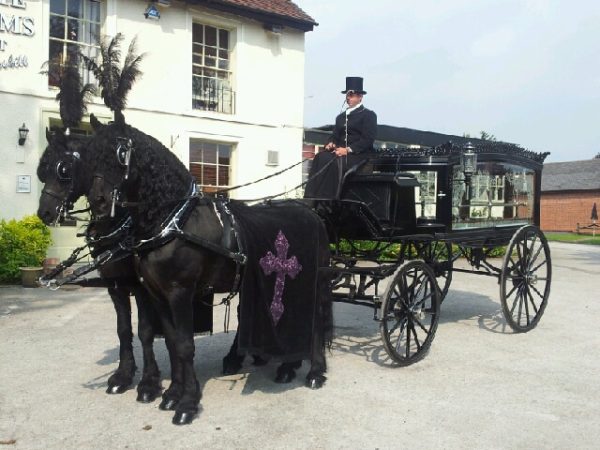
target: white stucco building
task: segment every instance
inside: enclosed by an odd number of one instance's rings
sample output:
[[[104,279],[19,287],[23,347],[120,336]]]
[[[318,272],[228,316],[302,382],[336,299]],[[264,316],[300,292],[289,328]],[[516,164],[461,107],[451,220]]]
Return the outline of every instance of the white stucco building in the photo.
[[[47,75],[40,74],[43,62],[60,60],[68,46],[75,45],[92,55],[97,51],[97,35],[112,36],[119,32],[125,34],[124,53],[132,37],[137,37],[137,51],[146,53],[142,66],[143,75],[130,94],[125,116],[128,123],[155,137],[168,147],[189,167],[205,190],[209,191],[218,186],[237,185],[265,176],[299,161],[303,135],[304,69],[304,34],[315,26],[315,21],[289,0],[199,0],[195,1],[83,0],[0,0],[0,218],[9,219],[36,213],[41,186],[36,177],[37,162],[46,145],[45,128],[60,123],[55,89]],[[283,176],[233,192],[233,198],[253,198],[284,191],[301,183],[301,170],[299,166]],[[64,257],[74,244],[75,228],[64,227],[52,231],[55,242],[51,256]],[[106,121],[112,116],[97,97],[87,111]],[[29,131],[24,144],[19,145],[19,128],[24,125]],[[157,11],[161,18],[152,18]]]

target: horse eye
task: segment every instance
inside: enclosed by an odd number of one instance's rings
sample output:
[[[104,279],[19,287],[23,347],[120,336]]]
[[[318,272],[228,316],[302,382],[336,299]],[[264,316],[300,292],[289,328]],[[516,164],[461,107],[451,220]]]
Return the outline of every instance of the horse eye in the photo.
[[[117,157],[119,164],[123,165],[124,167],[127,163],[127,159],[126,161],[127,155],[127,149],[125,148],[119,147],[119,149],[117,151]]]
[[[60,180],[70,180],[72,175],[71,164],[67,163],[63,161],[60,161],[57,165],[57,175]]]

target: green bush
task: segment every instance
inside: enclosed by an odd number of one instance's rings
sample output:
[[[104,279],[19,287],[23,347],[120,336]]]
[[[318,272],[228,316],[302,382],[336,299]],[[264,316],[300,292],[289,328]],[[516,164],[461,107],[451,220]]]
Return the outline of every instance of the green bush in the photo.
[[[24,216],[20,221],[14,219],[9,221],[0,220],[0,282],[14,282],[18,280],[20,276],[20,267],[33,266],[41,266],[51,242],[51,237],[49,228],[35,215]]]

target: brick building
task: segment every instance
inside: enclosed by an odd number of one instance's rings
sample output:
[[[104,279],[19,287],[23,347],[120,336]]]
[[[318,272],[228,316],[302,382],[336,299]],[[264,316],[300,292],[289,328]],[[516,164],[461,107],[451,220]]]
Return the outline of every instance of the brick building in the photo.
[[[575,232],[579,226],[589,226],[592,222],[591,215],[594,204],[600,205],[600,157],[589,160],[552,163],[544,164],[542,180],[541,209],[541,228],[545,231],[558,231]]]

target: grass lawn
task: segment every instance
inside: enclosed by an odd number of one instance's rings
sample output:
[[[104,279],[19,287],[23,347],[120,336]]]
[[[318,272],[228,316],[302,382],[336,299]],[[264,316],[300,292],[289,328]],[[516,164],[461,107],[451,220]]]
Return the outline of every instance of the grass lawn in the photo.
[[[580,235],[572,233],[544,233],[548,241],[566,242],[568,243],[585,244],[600,245],[600,229],[594,238],[592,235]]]

